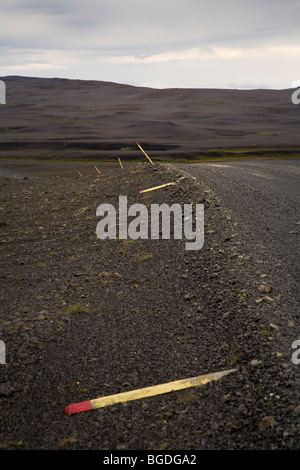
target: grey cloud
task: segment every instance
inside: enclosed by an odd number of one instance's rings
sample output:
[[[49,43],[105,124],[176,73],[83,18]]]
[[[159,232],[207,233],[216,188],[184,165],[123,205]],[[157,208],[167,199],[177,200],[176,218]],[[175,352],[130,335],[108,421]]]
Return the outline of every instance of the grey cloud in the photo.
[[[73,0],[56,0],[43,2],[35,0],[13,0],[6,3],[3,13],[10,21],[3,25],[0,34],[4,39],[9,23],[11,29],[20,15],[24,15],[24,21],[32,21],[32,34],[24,34],[22,27],[15,28],[14,35],[24,47],[33,47],[35,41],[41,46],[48,48],[67,48],[72,47],[112,50],[121,50],[155,47],[157,52],[168,47],[184,47],[207,44],[214,42],[221,44],[238,42],[242,44],[246,41],[268,39],[279,35],[283,37],[292,34],[298,34],[299,26],[300,2],[293,0],[281,1],[277,0],[273,1],[213,0],[208,1],[194,0],[154,0],[150,1],[136,0],[87,0],[83,1]],[[38,21],[46,22],[45,36],[39,34]],[[20,25],[19,21],[15,24]]]
[[[51,74],[51,66],[55,77],[60,67],[65,77],[102,79],[130,83],[157,82],[170,84],[174,86],[199,86],[203,83],[218,86],[222,83],[265,83],[275,85],[290,82],[300,77],[297,52],[288,58],[271,55],[270,60],[261,59],[260,54],[255,57],[246,52],[250,49],[258,51],[270,46],[298,46],[300,42],[299,20],[300,14],[300,0],[294,0],[204,0],[109,0],[2,0],[0,20],[0,68],[2,75],[6,74],[5,69],[16,71],[36,75],[40,64],[40,73]],[[206,53],[215,49],[246,51],[244,56],[229,63],[212,55],[212,60],[206,61],[201,58]],[[185,60],[184,65],[175,59],[159,63],[151,62],[151,57],[158,55],[180,57],[194,49],[199,49],[199,56],[191,60]],[[134,59],[111,63],[99,59],[111,56]]]

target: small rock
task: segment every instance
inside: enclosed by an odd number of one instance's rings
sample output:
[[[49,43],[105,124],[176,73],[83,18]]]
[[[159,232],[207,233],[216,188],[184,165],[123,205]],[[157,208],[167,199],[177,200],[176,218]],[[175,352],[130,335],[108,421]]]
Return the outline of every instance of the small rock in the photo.
[[[272,302],[275,300],[269,296],[264,296],[263,299],[265,302]]]
[[[41,321],[45,321],[46,319],[47,318],[43,315],[38,315],[40,316],[36,317],[34,321],[38,321],[36,322]]]
[[[228,402],[228,400],[229,402],[231,398],[230,394],[227,394],[223,396],[222,401],[224,403]]]
[[[243,404],[241,404],[238,408],[238,412],[242,414],[247,414],[247,409],[245,405]]]
[[[189,294],[184,295],[184,299],[187,300],[191,300],[195,295],[192,293],[187,293]]]
[[[260,422],[258,427],[260,431],[261,430],[264,430],[269,427],[274,427],[277,423],[274,417],[272,416],[265,416]]]
[[[1,383],[0,386],[0,397],[7,398],[14,394],[16,392],[16,388],[15,388],[8,382],[6,383]]]
[[[269,325],[271,329],[278,331],[279,329],[279,327],[277,325],[270,323],[270,325]]]
[[[253,366],[259,365],[263,362],[260,360],[255,359],[253,360],[249,363]]]
[[[294,409],[294,413],[298,416],[300,416],[300,405],[299,405]]]
[[[270,293],[272,289],[272,286],[269,284],[263,284],[259,286],[259,291],[263,293]]]
[[[126,449],[126,445],[124,444],[119,443],[119,444],[116,445],[116,449],[119,450],[125,450]]]
[[[64,448],[69,447],[76,443],[77,439],[75,437],[71,436],[63,439],[58,443],[59,447],[60,447]]]

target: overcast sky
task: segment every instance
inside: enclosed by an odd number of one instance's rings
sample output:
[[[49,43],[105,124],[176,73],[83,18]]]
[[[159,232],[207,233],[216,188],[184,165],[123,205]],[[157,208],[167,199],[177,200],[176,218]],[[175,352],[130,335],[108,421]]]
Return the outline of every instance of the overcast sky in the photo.
[[[99,0],[0,0],[0,76],[15,75],[38,77],[52,77],[101,80],[158,88],[290,88],[299,84],[300,76],[300,0]]]

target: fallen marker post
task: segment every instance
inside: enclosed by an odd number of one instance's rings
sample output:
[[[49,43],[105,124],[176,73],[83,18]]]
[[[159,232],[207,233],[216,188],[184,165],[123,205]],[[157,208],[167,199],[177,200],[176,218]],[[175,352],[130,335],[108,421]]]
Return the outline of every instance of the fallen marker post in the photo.
[[[144,154],[152,164],[153,165],[154,165],[152,161],[145,151],[143,149],[139,144],[140,143],[136,142],[137,145]]]
[[[95,168],[97,171],[99,175],[100,173],[100,172],[98,168],[97,167],[96,165]]]
[[[123,169],[123,166],[121,161],[119,157],[118,158],[119,162],[122,169]]]
[[[167,186],[173,185],[176,183],[174,182],[170,182],[172,183],[168,183],[158,186],[143,190],[139,191],[139,193],[143,193],[159,189]]]
[[[212,381],[216,381],[225,376],[237,370],[236,368],[228,370],[190,378],[171,382],[154,386],[107,396],[78,403],[69,405],[65,407],[65,414],[69,415],[101,408],[119,403],[160,395],[206,384]]]
[[[79,172],[81,171],[77,171],[80,176],[84,176]]]

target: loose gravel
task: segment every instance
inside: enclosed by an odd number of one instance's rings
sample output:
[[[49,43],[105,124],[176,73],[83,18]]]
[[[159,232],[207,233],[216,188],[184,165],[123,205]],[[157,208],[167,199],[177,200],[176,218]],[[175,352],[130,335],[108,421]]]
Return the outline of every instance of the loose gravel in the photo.
[[[288,296],[284,296],[273,274],[278,267],[259,246],[249,248],[234,219],[210,188],[176,166],[159,164],[138,164],[123,170],[103,169],[101,175],[45,178],[30,180],[0,179],[1,197],[0,338],[6,344],[6,364],[0,366],[0,449],[69,450],[265,450],[299,449],[299,420],[300,412],[298,367],[291,362],[291,338],[296,339],[296,328],[288,313]],[[204,204],[205,224],[204,247],[197,251],[185,249],[186,240],[100,240],[96,235],[96,208],[106,202],[117,208],[119,195],[128,196],[128,205],[139,202],[149,208],[152,203]],[[66,405],[103,396],[232,368],[237,371],[217,381],[198,387],[68,416],[63,412]],[[170,182],[177,181],[174,186],[142,194],[140,190]]]

